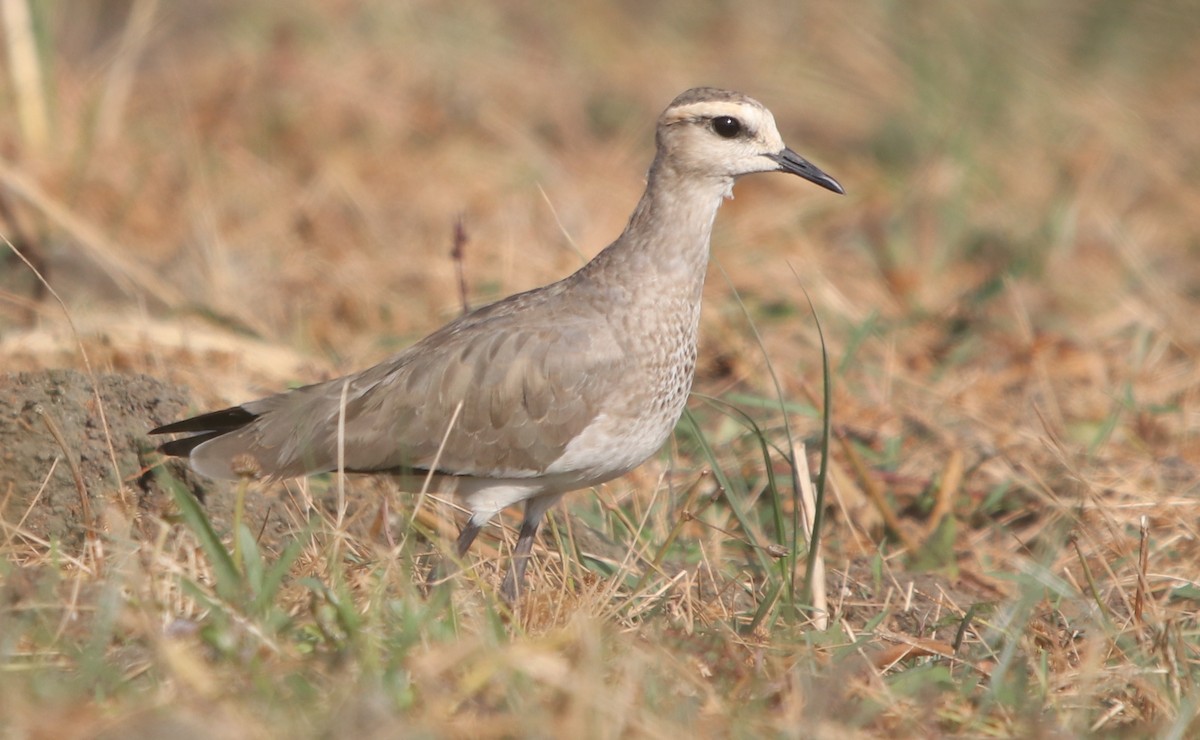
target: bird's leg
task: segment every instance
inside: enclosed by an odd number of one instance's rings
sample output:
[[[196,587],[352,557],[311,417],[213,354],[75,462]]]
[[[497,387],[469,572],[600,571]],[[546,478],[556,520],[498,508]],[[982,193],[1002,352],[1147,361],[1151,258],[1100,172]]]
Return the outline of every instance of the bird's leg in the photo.
[[[501,596],[508,604],[515,604],[524,585],[524,577],[536,533],[545,512],[562,497],[561,492],[537,496],[527,500],[525,504],[525,514],[513,555],[511,565],[501,586]]]
[[[502,584],[501,591],[502,598],[509,604],[515,604],[523,587],[525,573],[535,536],[540,524],[541,514],[534,520],[530,520],[527,506],[527,512],[521,528],[512,558],[511,565]]]
[[[477,524],[472,517],[463,527],[460,531],[456,544],[456,553],[459,558],[464,557],[469,550],[481,529],[481,525]]]
[[[458,559],[463,558],[466,554],[481,530],[482,525],[475,522],[473,518],[468,520],[461,530],[456,542],[455,551]],[[457,570],[457,564],[442,556],[428,574],[426,582],[426,588],[431,588],[441,581],[454,574]]]

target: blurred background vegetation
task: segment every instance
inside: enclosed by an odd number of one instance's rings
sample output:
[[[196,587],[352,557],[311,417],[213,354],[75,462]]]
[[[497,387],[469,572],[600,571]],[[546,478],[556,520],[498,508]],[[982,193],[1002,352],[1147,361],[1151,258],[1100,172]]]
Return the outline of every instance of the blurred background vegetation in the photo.
[[[842,181],[842,199],[788,178],[750,178],[717,217],[696,391],[750,413],[760,433],[697,397],[695,420],[662,457],[595,497],[578,493],[566,506],[617,543],[667,543],[691,486],[715,487],[703,469],[723,470],[722,488],[669,554],[696,582],[660,577],[659,601],[578,593],[517,628],[485,609],[426,604],[384,567],[367,586],[313,536],[294,580],[318,580],[277,601],[278,614],[191,595],[173,602],[77,573],[47,550],[7,533],[0,712],[19,735],[167,728],[235,736],[388,734],[401,721],[430,734],[776,734],[806,736],[1060,733],[1180,737],[1196,731],[1200,369],[1200,6],[1191,0],[724,2],[445,3],[432,0],[298,0],[290,3],[4,0],[4,64],[0,95],[0,231],[38,267],[63,300],[99,369],[147,373],[189,387],[198,409],[365,367],[461,311],[451,233],[461,217],[468,237],[463,265],[473,306],[565,276],[618,235],[642,188],[657,115],[678,92],[698,84],[740,89],[771,108],[787,143]],[[835,445],[827,533],[833,625],[823,632],[766,598],[779,576],[752,547],[773,538],[768,512],[746,519],[735,506],[778,496],[759,447],[766,439],[782,482],[790,475],[785,428],[817,447],[821,351],[804,292],[822,320],[833,370]],[[74,335],[30,270],[6,247],[0,253],[0,367],[8,371],[79,365]],[[112,588],[122,617],[79,631],[49,629],[14,580],[34,560],[59,574],[42,597]],[[145,578],[208,582],[157,551]],[[941,646],[883,662],[871,648],[922,640]],[[160,635],[181,619],[201,627],[194,644]],[[649,523],[636,534],[621,528],[616,510]],[[913,618],[913,589],[933,607]],[[51,722],[40,707],[69,708]],[[147,651],[122,664],[130,644]]]

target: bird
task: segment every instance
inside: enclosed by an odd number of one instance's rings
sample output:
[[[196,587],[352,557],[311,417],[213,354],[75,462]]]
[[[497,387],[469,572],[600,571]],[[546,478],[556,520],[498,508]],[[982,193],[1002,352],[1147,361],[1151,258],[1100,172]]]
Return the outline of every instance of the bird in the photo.
[[[456,554],[464,558],[483,526],[504,508],[523,502],[525,513],[500,593],[510,603],[519,599],[535,535],[546,512],[568,492],[596,486],[633,470],[662,447],[682,415],[694,376],[702,295],[715,216],[739,177],[778,171],[797,176],[838,194],[845,194],[839,182],[785,144],[769,109],[740,92],[699,86],[679,94],[657,119],[655,152],[642,195],[621,235],[572,275],[468,312],[369,369],[154,428],[150,434],[189,434],[159,445],[164,455],[187,458],[194,471],[213,479],[236,479],[245,474],[280,479],[333,471],[427,476],[449,486],[470,513],[456,540]]]

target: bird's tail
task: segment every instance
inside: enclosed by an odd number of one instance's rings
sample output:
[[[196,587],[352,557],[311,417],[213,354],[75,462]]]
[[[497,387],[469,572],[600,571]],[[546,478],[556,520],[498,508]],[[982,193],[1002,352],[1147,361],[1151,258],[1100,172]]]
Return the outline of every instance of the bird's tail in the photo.
[[[164,454],[173,457],[191,458],[194,451],[205,443],[243,430],[260,416],[240,406],[236,406],[208,413],[158,427],[150,431],[151,435],[180,433],[191,435],[162,443],[157,449]],[[201,470],[211,477],[237,477],[232,470],[221,470],[217,471]],[[201,460],[191,460],[193,467],[209,467],[198,464]],[[223,473],[216,475],[212,472]]]

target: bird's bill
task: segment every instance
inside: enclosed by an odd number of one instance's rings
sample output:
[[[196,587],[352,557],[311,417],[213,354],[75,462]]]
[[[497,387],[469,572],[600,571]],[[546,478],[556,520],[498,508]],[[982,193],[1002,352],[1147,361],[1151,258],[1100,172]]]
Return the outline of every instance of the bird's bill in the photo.
[[[795,174],[820,186],[839,194],[844,194],[844,189],[835,179],[788,147],[777,153],[765,155],[777,164],[779,171]]]

